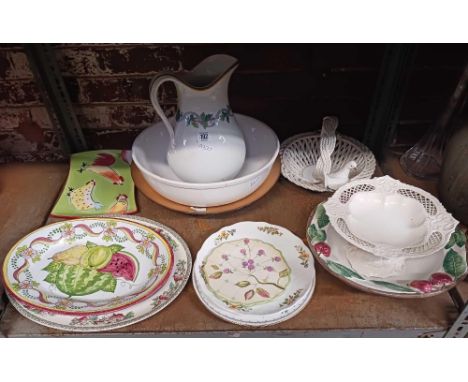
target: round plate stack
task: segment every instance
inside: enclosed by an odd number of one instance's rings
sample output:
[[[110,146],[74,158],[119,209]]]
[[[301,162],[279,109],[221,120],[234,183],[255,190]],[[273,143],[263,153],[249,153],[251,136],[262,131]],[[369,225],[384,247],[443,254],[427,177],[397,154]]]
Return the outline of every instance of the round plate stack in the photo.
[[[198,297],[208,310],[226,321],[245,326],[267,326],[287,320],[300,312],[312,297],[315,286],[315,271],[313,257],[301,239],[282,227],[262,222],[242,222],[221,229],[210,236],[198,252],[194,266],[193,284]]]
[[[134,142],[132,150],[133,162],[144,179],[144,183],[136,177],[136,186],[144,191],[149,198],[170,208],[189,213],[210,213],[225,212],[248,204],[262,196],[273,186],[279,176],[279,171],[274,171],[274,166],[279,150],[279,141],[273,130],[263,123],[253,118],[235,113],[236,119],[242,130],[246,141],[246,157],[243,167],[234,179],[211,183],[194,183],[181,181],[171,169],[167,161],[166,155],[169,144],[169,137],[166,129],[162,123],[156,124],[142,132]],[[254,198],[248,198],[261,188],[262,192]],[[241,205],[235,203],[239,201],[246,201]],[[214,208],[219,206],[224,206],[223,210]],[[266,183],[268,187],[262,189],[262,185]]]
[[[457,228],[458,223],[445,209],[435,197],[420,189],[400,182],[388,176],[377,178],[352,181],[338,189],[325,203],[318,205],[309,218],[307,233],[307,239],[317,260],[334,275],[354,287],[375,293],[400,297],[428,297],[447,291],[466,275],[467,269],[465,242],[465,234]]]
[[[9,298],[12,304],[22,315],[42,325],[63,330],[80,332],[109,330],[129,325],[156,314],[175,299],[185,286],[191,271],[191,256],[186,244],[177,233],[160,224],[144,218],[143,217],[84,218],[55,223],[38,229],[20,240],[8,253],[3,264],[3,277]]]

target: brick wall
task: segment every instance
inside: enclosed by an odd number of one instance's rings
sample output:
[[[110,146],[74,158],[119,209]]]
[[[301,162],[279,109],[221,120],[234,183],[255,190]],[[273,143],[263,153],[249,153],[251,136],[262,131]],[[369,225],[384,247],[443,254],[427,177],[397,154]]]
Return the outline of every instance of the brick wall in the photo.
[[[260,119],[276,130],[281,139],[296,133],[318,128],[322,117],[327,114],[339,115],[341,123],[340,131],[360,139],[363,133],[384,49],[383,45],[361,44],[266,45],[248,44],[180,44],[176,45],[140,44],[57,44],[55,48],[57,59],[77,115],[90,146],[96,148],[106,147],[129,148],[135,136],[143,129],[158,120],[149,100],[148,85],[153,75],[162,70],[188,70],[209,54],[226,53],[238,57],[241,63],[230,83],[230,102],[234,111],[247,114]],[[52,161],[65,159],[57,139],[57,135],[43,104],[21,45],[1,44],[0,49],[0,161]],[[453,45],[422,45],[419,49],[416,64],[402,111],[396,144],[410,144],[420,136],[444,107],[446,101],[456,82],[467,55],[465,46]],[[176,97],[174,89],[169,85],[163,91],[161,102],[169,115],[175,111]]]

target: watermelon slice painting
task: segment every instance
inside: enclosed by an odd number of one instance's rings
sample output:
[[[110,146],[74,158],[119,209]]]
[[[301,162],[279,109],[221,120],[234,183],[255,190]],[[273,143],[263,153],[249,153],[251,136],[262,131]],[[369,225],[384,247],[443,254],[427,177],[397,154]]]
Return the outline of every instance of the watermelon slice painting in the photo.
[[[139,264],[136,258],[129,253],[123,251],[124,247],[116,244],[108,246],[98,245],[88,241],[85,245],[77,245],[55,254],[52,258],[53,261],[42,269],[48,273],[44,280],[49,283],[56,286],[61,292],[69,296],[82,296],[91,294],[100,291],[114,293],[118,279],[134,282],[138,274],[139,268]]]

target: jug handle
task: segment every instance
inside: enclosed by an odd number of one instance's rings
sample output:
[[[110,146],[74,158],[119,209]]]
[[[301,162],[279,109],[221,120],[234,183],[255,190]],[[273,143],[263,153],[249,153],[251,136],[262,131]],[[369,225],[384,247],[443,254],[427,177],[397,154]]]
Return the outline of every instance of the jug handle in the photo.
[[[158,98],[158,92],[159,88],[163,83],[168,82],[172,82],[176,83],[179,81],[171,75],[163,74],[155,77],[152,81],[150,88],[150,97],[152,104],[165,126],[169,134],[171,145],[171,147],[175,147],[175,137],[174,128],[166,116],[159,103]]]

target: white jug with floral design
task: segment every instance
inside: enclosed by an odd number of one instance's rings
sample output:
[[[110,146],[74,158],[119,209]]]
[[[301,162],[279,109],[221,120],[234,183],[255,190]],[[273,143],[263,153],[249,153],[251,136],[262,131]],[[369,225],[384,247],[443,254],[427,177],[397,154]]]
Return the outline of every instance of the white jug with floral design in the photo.
[[[232,179],[237,175],[244,163],[246,152],[246,147],[242,131],[239,127],[230,107],[228,97],[228,86],[231,75],[238,65],[237,59],[227,55],[215,55],[207,58],[200,63],[191,71],[182,73],[160,73],[153,80],[150,87],[150,95],[153,106],[166,127],[170,137],[170,144],[167,155],[167,160],[174,173],[184,181],[198,183],[208,183]],[[157,96],[160,85],[168,81],[173,82],[177,90],[178,105],[174,127],[170,122],[159,105]]]

